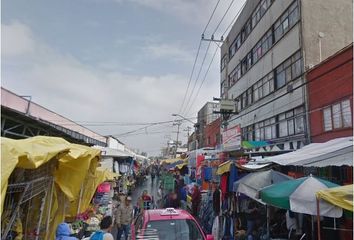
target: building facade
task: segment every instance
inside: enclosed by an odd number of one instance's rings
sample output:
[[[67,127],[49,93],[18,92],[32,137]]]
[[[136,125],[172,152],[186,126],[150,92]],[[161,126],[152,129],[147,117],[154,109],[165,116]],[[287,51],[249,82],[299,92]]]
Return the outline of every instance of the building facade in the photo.
[[[221,98],[234,100],[236,113],[228,121],[228,127],[239,125],[242,129],[242,139],[250,141],[268,141],[277,146],[276,150],[291,150],[299,148],[311,141],[308,126],[307,86],[304,72],[352,42],[352,2],[348,0],[333,1],[329,0],[317,0],[313,1],[297,0],[284,0],[280,1],[268,0],[248,0],[221,47]]]
[[[319,64],[310,70],[307,75],[309,99],[310,124],[311,140],[313,142],[325,142],[335,138],[353,136],[353,130],[352,124],[353,104],[353,46],[352,44]]]
[[[212,112],[217,111],[219,111],[220,105],[219,103],[212,102],[208,102],[198,111],[197,124],[197,130],[198,148],[206,147],[203,145],[207,142],[206,135],[206,127],[214,121],[219,117],[219,114],[215,114]]]
[[[221,136],[220,132],[221,126],[221,118],[219,117],[214,121],[207,125],[205,129],[205,139],[204,137],[205,142],[203,144],[204,147],[214,147],[214,148],[221,144]]]

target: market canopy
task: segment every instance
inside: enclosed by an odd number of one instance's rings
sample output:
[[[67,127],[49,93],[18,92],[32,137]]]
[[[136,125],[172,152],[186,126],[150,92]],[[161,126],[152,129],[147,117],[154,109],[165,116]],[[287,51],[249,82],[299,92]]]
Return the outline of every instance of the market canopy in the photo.
[[[277,171],[271,170],[266,171],[251,173],[242,178],[234,183],[233,186],[233,191],[236,192],[242,193],[251,198],[257,201],[261,202],[259,194],[259,191],[265,187],[269,186],[273,184],[278,183],[292,179],[292,178],[288,176]]]
[[[296,151],[271,157],[264,159],[280,165],[289,165],[296,166],[315,167],[338,166],[353,166],[353,137],[347,137],[341,138],[334,139],[324,143],[313,143],[306,146]]]
[[[291,180],[286,181],[266,187],[260,191],[261,195],[261,200],[266,203],[277,207],[290,210],[294,212],[307,214],[312,215],[317,215],[317,211],[316,192],[329,188],[338,187],[338,185],[328,181],[310,176],[297,179]],[[334,206],[326,202],[321,202],[320,205],[321,212],[320,213],[321,216],[334,217],[338,218],[342,216],[342,209]]]
[[[101,150],[101,152],[102,156],[109,157],[133,157],[133,155],[128,152],[117,149],[106,147],[96,146],[94,147]]]
[[[349,185],[343,186],[322,190],[317,192],[316,194],[317,198],[322,199],[334,205],[339,207],[350,211],[353,212],[353,184]]]
[[[227,161],[219,165],[217,170],[216,173],[217,175],[221,175],[225,173],[230,171],[231,163],[233,162],[229,161]]]
[[[175,163],[180,161],[184,161],[184,160],[180,158],[177,158],[173,159],[165,159],[161,161],[161,164],[170,164]]]

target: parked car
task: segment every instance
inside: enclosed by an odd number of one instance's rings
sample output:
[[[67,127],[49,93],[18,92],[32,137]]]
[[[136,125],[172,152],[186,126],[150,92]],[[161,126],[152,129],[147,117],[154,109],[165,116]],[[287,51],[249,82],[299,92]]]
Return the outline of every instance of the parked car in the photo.
[[[165,209],[160,209],[146,210],[141,213],[136,217],[134,222],[131,227],[132,231],[132,239],[152,239],[175,240],[183,239],[184,240],[212,240],[214,239],[212,235],[206,235],[194,217],[188,212],[184,210],[171,208],[167,208]]]

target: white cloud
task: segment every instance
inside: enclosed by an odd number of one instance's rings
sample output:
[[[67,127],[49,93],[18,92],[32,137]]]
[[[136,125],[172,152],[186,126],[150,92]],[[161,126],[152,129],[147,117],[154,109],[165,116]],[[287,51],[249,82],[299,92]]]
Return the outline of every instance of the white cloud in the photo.
[[[127,75],[116,70],[108,64],[105,69],[101,66],[93,67],[85,64],[69,54],[58,52],[40,40],[35,38],[33,32],[25,25],[17,22],[9,25],[2,25],[2,39],[6,44],[6,51],[3,51],[3,62],[2,85],[19,94],[32,95],[34,101],[56,112],[74,120],[97,121],[134,122],[148,122],[172,119],[171,113],[178,111],[181,99],[185,90],[186,76],[169,74],[144,76],[136,73]],[[141,135],[128,138],[124,140],[132,147],[143,149],[155,149],[160,147],[161,140],[165,134],[159,135]],[[147,49],[158,57],[174,56],[186,60],[190,56],[185,52],[171,49],[167,44],[159,48],[155,46]],[[199,102],[204,102],[217,92],[218,80],[215,79],[210,88],[204,88],[200,94]],[[128,131],[132,129],[113,126],[91,128],[103,134],[113,134]],[[14,36],[21,36],[21,44],[15,40]],[[7,65],[11,56],[11,68]],[[17,50],[20,44],[21,51]],[[193,110],[197,107],[201,107],[196,104]]]
[[[32,34],[28,27],[18,22],[13,22],[9,24],[2,24],[2,33],[1,40],[2,42],[1,47],[2,55],[6,57],[16,56],[28,53],[33,52],[35,45]]]
[[[139,5],[170,15],[176,18],[185,23],[198,26],[202,31],[206,24],[218,0],[210,1],[212,0],[119,0],[118,2],[121,4],[125,2],[132,2]],[[213,33],[217,25],[222,18],[231,3],[230,9],[224,19],[221,23],[216,36],[214,36],[218,38],[220,34],[224,32],[227,27],[231,22],[245,1],[225,0],[227,1],[221,1],[218,6],[207,30],[206,33],[209,34]]]
[[[192,52],[185,49],[179,44],[171,44],[163,43],[161,44],[149,44],[144,47],[143,48],[145,52],[145,53],[154,58],[167,58],[176,61],[189,63],[189,64],[193,62],[194,58]]]

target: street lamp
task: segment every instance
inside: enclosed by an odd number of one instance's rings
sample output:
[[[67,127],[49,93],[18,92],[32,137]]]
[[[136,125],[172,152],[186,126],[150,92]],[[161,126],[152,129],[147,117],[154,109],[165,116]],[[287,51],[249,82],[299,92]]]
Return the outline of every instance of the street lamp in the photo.
[[[194,125],[195,124],[197,123],[195,123],[189,119],[188,119],[183,116],[179,114],[175,114],[175,113],[171,115],[176,117],[177,116],[193,124]]]

